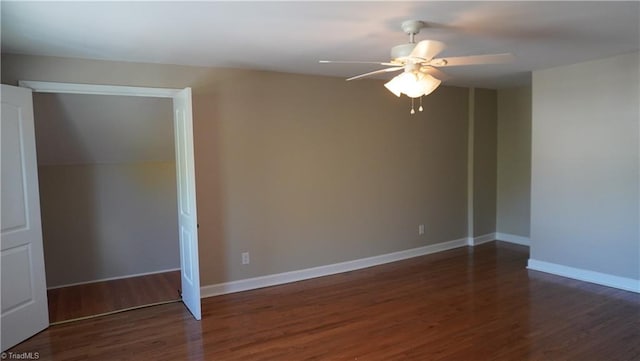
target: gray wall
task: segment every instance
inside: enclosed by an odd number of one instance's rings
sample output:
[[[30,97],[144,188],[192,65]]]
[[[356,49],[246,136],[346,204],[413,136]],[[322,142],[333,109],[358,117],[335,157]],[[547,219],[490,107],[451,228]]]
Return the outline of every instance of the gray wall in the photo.
[[[243,70],[81,60],[60,58],[2,55],[2,83],[14,84],[18,79],[180,88],[190,86],[193,90],[196,178],[198,206],[201,283],[205,285],[341,262],[467,237],[467,163],[468,89],[443,86],[424,99],[424,111],[411,117],[409,100],[405,97],[398,99],[387,91],[379,79],[345,83],[344,79]],[[242,266],[240,254],[244,251],[251,251],[251,264]],[[418,236],[417,224],[426,224],[426,234]]]
[[[47,283],[49,287],[180,268],[177,223],[177,198],[173,140],[172,104],[169,99],[63,94],[34,94],[34,110],[39,170],[39,182]]]
[[[497,119],[497,210],[496,231],[510,236],[513,235],[528,238],[530,234],[531,162],[531,87],[526,87],[518,88],[500,89],[497,93],[498,104]]]
[[[601,60],[534,72],[532,88],[533,125],[532,130],[531,259],[636,280],[640,279],[639,198],[640,173],[639,130],[640,115],[639,108],[639,53],[634,53]]]
[[[497,121],[497,95],[495,90],[475,89],[474,144],[474,177],[473,182],[474,186],[473,195],[474,219],[473,236],[476,237],[496,232],[496,178],[497,156],[496,143]]]
[[[61,166],[42,166],[38,168],[39,176],[47,284],[50,287],[114,277],[123,277],[143,273],[179,268],[179,252],[177,236],[177,213],[175,174],[175,164],[171,162],[151,163],[67,165]]]

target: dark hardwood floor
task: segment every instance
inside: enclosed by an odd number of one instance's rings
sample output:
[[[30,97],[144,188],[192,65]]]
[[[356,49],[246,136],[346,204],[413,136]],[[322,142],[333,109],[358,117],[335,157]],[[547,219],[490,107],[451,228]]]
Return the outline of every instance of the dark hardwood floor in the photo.
[[[167,304],[78,322],[53,326],[12,349],[13,352],[38,352],[43,360],[400,360],[640,360],[640,295],[527,270],[528,248],[499,242],[493,242],[472,248],[462,248],[361,270],[284,285],[204,299],[202,322],[195,321],[180,303]]]
[[[180,300],[178,290],[180,286],[180,271],[173,271],[148,275],[107,281],[84,284],[47,290],[50,323],[57,323],[139,307],[147,305]]]

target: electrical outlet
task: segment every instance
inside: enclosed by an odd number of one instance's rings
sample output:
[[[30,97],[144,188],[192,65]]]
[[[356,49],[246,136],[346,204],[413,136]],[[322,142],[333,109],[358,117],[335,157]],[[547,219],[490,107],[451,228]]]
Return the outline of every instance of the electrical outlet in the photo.
[[[423,235],[425,232],[425,226],[424,224],[420,224],[418,228],[418,233],[419,235]]]
[[[243,252],[242,255],[242,264],[245,265],[250,263],[250,257],[249,252]]]

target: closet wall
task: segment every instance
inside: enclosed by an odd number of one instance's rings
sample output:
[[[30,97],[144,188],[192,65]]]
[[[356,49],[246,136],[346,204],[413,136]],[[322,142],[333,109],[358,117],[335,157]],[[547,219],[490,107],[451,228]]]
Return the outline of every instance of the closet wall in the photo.
[[[50,94],[34,94],[34,105],[47,286],[54,287],[109,278],[124,277],[179,268],[176,191],[173,133],[172,104],[170,99],[88,95]]]

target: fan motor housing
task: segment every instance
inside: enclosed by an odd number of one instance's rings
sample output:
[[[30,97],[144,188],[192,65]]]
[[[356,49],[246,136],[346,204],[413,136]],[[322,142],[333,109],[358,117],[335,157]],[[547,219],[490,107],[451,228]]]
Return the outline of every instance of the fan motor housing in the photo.
[[[416,46],[416,43],[404,43],[406,44],[402,44],[392,47],[391,52],[391,59],[395,59],[404,58],[408,57]]]

